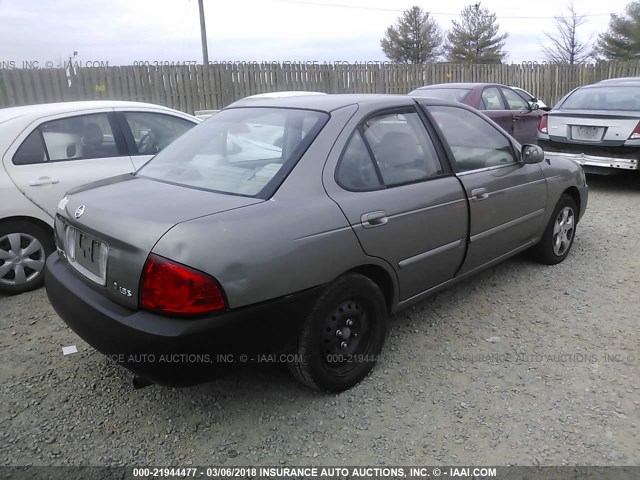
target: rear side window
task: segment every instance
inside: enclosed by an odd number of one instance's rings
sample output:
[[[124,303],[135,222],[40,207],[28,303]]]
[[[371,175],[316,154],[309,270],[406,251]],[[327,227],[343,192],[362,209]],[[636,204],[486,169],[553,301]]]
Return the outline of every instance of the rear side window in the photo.
[[[434,119],[438,127],[442,132],[453,154],[457,169],[461,172],[505,165],[510,165],[516,162],[513,147],[509,139],[486,120],[472,112],[462,108],[443,106],[432,106],[427,108]]]
[[[94,114],[70,117],[51,121],[42,124],[27,137],[14,156],[13,163],[17,165],[34,164],[50,161],[63,161],[98,158],[113,157],[118,156],[119,152],[108,115],[104,114]]]
[[[363,139],[360,131],[356,131],[350,141],[342,156],[337,172],[336,178],[339,184],[348,190],[361,191],[375,190],[381,188],[383,185],[370,153]]]
[[[399,113],[392,113],[377,115],[365,121],[354,134],[344,152],[337,170],[336,178],[339,184],[350,190],[372,190],[383,186],[390,187],[425,180],[442,174],[443,170],[434,146],[418,114],[414,111]]]
[[[13,157],[13,163],[16,165],[36,164],[44,162],[47,160],[46,154],[40,131],[36,129],[26,138]]]

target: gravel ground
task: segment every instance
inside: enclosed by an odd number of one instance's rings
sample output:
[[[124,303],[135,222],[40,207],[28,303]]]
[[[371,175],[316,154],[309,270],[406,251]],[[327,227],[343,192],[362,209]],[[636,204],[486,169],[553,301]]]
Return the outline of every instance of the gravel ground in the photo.
[[[571,253],[563,264],[553,267],[539,266],[522,255],[452,288],[394,317],[382,360],[367,379],[351,390],[338,395],[308,391],[279,367],[252,368],[201,386],[175,390],[154,385],[142,390],[133,389],[130,375],[107,361],[68,329],[50,307],[43,289],[16,297],[0,297],[0,464],[5,465],[352,465],[445,464],[594,465],[640,465],[640,359],[638,317],[640,278],[640,212],[640,177],[613,177],[590,177],[591,199]],[[61,347],[76,344],[80,353],[63,357]]]

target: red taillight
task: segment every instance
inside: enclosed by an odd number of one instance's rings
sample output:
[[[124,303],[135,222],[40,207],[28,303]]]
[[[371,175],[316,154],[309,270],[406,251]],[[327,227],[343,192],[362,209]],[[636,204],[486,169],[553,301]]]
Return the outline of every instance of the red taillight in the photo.
[[[202,314],[224,309],[226,305],[221,287],[214,278],[201,272],[156,255],[150,254],[144,267],[140,292],[140,302],[142,307],[162,313],[180,315],[191,315]]]
[[[548,134],[548,115],[544,114],[541,118],[539,123],[538,130],[541,133]]]
[[[634,130],[631,134],[629,138],[630,139],[640,139],[640,121],[636,126]]]

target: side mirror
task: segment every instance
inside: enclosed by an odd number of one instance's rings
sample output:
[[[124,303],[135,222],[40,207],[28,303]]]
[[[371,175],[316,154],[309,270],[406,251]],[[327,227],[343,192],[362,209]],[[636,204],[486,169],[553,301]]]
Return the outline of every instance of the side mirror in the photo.
[[[535,102],[530,103],[530,107],[532,111],[538,110],[540,107],[536,100]]]
[[[534,164],[542,162],[544,159],[544,151],[539,146],[535,145],[528,144],[522,146],[521,153],[522,162],[526,164]]]

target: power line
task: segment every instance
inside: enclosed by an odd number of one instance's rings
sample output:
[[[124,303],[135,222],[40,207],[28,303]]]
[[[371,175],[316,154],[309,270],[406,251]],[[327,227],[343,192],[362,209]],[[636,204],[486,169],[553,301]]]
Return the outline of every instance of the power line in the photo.
[[[404,10],[400,9],[377,7],[372,7],[352,5],[311,1],[308,2],[299,0],[273,0],[283,3],[288,3],[300,5],[319,6],[338,8],[375,11],[398,12],[403,12]],[[566,18],[570,18],[572,17],[554,16],[509,16],[497,15],[497,18],[506,19],[545,19]],[[454,13],[436,12],[428,11],[429,15],[433,15],[457,17],[462,16],[458,13]],[[612,15],[612,13],[600,13],[598,14],[593,14],[577,15],[580,17],[599,17]]]

